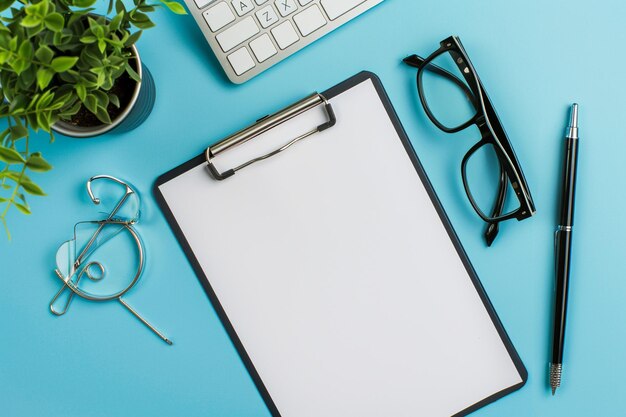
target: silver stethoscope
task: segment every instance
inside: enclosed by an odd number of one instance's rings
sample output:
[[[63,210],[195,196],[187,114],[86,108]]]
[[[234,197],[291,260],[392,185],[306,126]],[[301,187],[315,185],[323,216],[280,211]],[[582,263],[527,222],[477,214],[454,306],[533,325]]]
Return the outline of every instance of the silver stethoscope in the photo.
[[[115,206],[105,219],[79,222],[74,226],[74,238],[61,244],[57,253],[57,267],[54,271],[63,284],[50,303],[50,309],[53,314],[60,316],[66,313],[75,294],[86,300],[97,301],[103,301],[116,300],[145,325],[168,344],[172,346],[172,341],[164,335],[134,310],[122,297],[130,291],[138,281],[144,269],[145,253],[141,239],[133,226],[138,222],[140,200],[138,194],[128,183],[109,175],[97,175],[87,180],[87,191],[92,202],[96,205],[100,204],[101,200],[95,196],[92,190],[92,185],[95,181],[103,180],[119,184],[124,188],[124,193]],[[137,267],[131,280],[119,290],[103,294],[98,294],[88,291],[80,286],[81,281],[85,275],[91,283],[103,280],[107,273],[104,264],[98,260],[88,261],[96,251],[121,233],[129,234],[131,243],[135,248],[137,255]],[[96,228],[81,249],[77,240],[77,229],[83,225],[91,225]],[[135,199],[137,210],[130,216],[124,217],[119,214],[121,209],[129,203],[131,199]],[[69,259],[67,268],[59,264],[59,259],[66,259],[69,253]],[[104,234],[105,229],[114,229],[108,234]],[[59,298],[67,291],[67,295],[64,300]]]

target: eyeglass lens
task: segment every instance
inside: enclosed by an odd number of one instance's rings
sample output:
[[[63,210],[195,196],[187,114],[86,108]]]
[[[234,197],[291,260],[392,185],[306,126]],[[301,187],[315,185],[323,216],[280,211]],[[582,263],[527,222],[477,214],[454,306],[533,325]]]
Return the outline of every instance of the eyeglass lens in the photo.
[[[462,173],[463,179],[470,201],[474,207],[483,217],[492,218],[497,218],[515,211],[521,206],[515,195],[509,179],[501,174],[501,165],[493,143],[482,141],[468,152]],[[500,187],[504,187],[505,192],[503,195]],[[502,196],[504,202],[499,202]]]
[[[442,125],[449,129],[454,129],[470,121],[476,114],[475,99],[461,71],[455,62],[451,53],[445,52],[438,55],[424,67],[420,73],[421,81],[421,93],[430,114]],[[442,70],[447,71],[442,74]]]

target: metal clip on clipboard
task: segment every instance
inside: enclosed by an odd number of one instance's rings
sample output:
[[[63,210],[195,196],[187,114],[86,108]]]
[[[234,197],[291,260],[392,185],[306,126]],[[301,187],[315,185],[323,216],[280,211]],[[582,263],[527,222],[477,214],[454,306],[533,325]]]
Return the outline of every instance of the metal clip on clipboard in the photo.
[[[259,120],[253,125],[238,132],[228,137],[216,144],[206,149],[205,154],[207,163],[209,170],[215,179],[222,180],[234,175],[239,170],[259,161],[269,158],[287,149],[296,143],[314,134],[334,126],[336,122],[336,118],[331,105],[322,94],[315,93],[302,100],[272,115],[267,116]],[[328,117],[328,121],[297,137],[291,140],[282,146],[270,152],[250,160],[238,166],[220,173],[213,163],[213,158],[225,151],[250,140],[299,115],[319,105],[323,105]]]

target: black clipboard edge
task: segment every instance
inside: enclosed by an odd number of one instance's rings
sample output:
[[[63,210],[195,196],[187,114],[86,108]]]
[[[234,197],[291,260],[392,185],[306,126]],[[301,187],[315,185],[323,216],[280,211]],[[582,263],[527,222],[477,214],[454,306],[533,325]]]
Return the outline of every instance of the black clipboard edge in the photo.
[[[497,314],[456,232],[423,167],[385,90],[379,77],[373,73],[364,71],[332,88],[328,91],[341,87],[345,83],[356,78],[362,77],[357,83],[370,79],[375,87],[392,123],[408,154],[430,198],[438,213],[440,218],[464,265],[502,341],[522,380],[521,382],[496,393],[455,414],[450,417],[461,417],[469,414],[521,388],[525,385],[528,379],[528,372]],[[337,94],[329,94],[330,98]]]
[[[528,379],[528,373],[503,326],[454,229],[416,153],[378,76],[370,71],[363,71],[321,93],[325,98],[330,99],[365,81],[370,80],[374,86],[402,143],[436,210],[484,305],[522,380],[523,381],[496,393],[462,410],[450,417],[460,417],[465,416],[519,389],[525,385]],[[282,417],[244,347],[192,250],[160,190],[159,186],[167,182],[205,162],[205,155],[201,154],[158,177],[153,185],[153,193],[158,204],[187,257],[195,273],[247,370],[272,416]]]

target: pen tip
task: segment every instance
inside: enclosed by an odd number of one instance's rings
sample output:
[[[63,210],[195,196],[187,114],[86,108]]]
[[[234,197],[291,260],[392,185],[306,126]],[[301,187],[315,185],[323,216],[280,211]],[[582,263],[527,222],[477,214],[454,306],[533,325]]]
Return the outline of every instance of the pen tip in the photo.
[[[556,387],[552,387],[552,396],[554,396],[556,392],[557,387],[556,389]]]
[[[578,103],[573,103],[571,109],[571,116],[570,127],[575,128],[579,127],[578,126]]]

